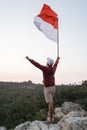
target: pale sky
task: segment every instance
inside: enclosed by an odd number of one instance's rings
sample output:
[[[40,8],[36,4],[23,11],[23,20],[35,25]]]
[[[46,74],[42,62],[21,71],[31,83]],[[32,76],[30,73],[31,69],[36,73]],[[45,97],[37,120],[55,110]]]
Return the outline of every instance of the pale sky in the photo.
[[[47,57],[51,57],[55,60],[57,56],[57,44],[54,42],[46,38],[43,33],[40,32],[36,27],[33,22],[35,16],[38,15],[44,3],[49,5],[58,15],[59,21],[59,50],[60,62],[57,69],[55,76],[56,82],[56,84],[72,84],[77,83],[77,84],[82,82],[82,80],[87,80],[87,0],[36,0],[38,1],[32,0],[0,0],[0,81],[13,81],[11,82],[18,81],[16,82],[26,81],[30,80],[35,83],[42,83],[42,72],[26,60],[25,57],[27,55],[31,58],[32,58],[41,64],[45,65],[46,63],[46,59]]]

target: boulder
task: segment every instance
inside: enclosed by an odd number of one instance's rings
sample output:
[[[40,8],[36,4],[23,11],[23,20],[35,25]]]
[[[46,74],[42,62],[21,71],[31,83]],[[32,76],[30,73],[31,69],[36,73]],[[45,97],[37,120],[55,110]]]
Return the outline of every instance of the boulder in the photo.
[[[66,102],[62,104],[61,111],[65,114],[67,114],[72,111],[81,111],[79,112],[84,111],[80,105],[72,102]]]

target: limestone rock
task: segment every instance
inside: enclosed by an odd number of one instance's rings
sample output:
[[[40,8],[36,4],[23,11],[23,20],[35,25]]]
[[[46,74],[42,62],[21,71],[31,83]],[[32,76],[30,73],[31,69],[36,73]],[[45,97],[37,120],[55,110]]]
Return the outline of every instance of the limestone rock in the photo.
[[[66,115],[61,111],[61,107],[57,107],[59,108],[55,108],[54,113],[55,113],[54,117],[56,121],[58,121],[64,117]]]
[[[27,122],[23,124],[17,126],[14,130],[62,130],[59,128],[61,127],[57,125],[59,124],[45,124],[44,122],[40,121],[32,121],[34,122],[29,123],[31,122]]]
[[[5,130],[7,129],[3,126],[0,126],[0,130]]]
[[[15,130],[24,130],[28,129],[29,126],[31,122],[28,121],[24,123],[17,126],[16,126]]]
[[[65,102],[64,104],[63,102],[61,109],[64,114],[67,114],[72,111],[84,111],[80,105],[72,102]]]
[[[14,130],[87,130],[87,112],[81,108],[82,107],[78,104],[70,102],[66,102],[62,104],[62,107],[56,108],[55,109],[55,113],[54,117],[56,118],[57,122],[58,123],[53,124],[55,123],[45,123],[42,121],[36,121],[38,120],[31,122],[26,122],[23,124],[18,125]],[[1,128],[0,130],[2,130]]]
[[[84,111],[73,111],[69,112],[66,116],[67,117],[87,117],[87,113]]]
[[[61,130],[87,130],[87,117],[72,117],[68,118],[63,118],[59,123],[60,128],[61,126]]]

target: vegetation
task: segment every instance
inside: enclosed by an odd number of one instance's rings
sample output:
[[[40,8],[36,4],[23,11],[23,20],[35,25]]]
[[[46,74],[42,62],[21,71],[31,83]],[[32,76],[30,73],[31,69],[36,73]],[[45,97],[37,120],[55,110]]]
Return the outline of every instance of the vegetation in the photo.
[[[45,103],[43,91],[43,85],[41,84],[34,84],[30,81],[26,82],[19,82],[21,83],[15,82],[0,82],[0,126],[4,126],[9,129],[11,129],[15,127],[17,125],[26,121],[40,120],[44,120],[46,119],[47,109],[47,104]],[[57,85],[56,88],[56,92],[54,98],[55,103],[55,107],[62,106],[60,105],[66,101],[70,101],[78,103],[82,105],[83,109],[87,110],[87,81],[83,81],[81,85]]]

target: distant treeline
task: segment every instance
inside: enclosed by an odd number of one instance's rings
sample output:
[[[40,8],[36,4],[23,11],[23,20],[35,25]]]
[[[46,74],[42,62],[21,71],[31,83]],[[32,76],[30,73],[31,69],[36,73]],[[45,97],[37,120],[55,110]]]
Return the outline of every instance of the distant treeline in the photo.
[[[35,84],[31,82],[33,81],[30,81],[26,82],[0,82],[0,126],[4,126],[9,129],[12,129],[17,125],[26,121],[40,120],[44,120],[46,119],[47,109],[47,104],[45,103],[43,91],[43,85],[41,84]],[[72,85],[56,85],[56,92],[54,97],[55,107],[59,107],[63,103],[66,101],[70,101],[75,102],[81,104],[81,105],[87,112],[87,80],[84,80],[81,85],[76,85],[78,84]]]

